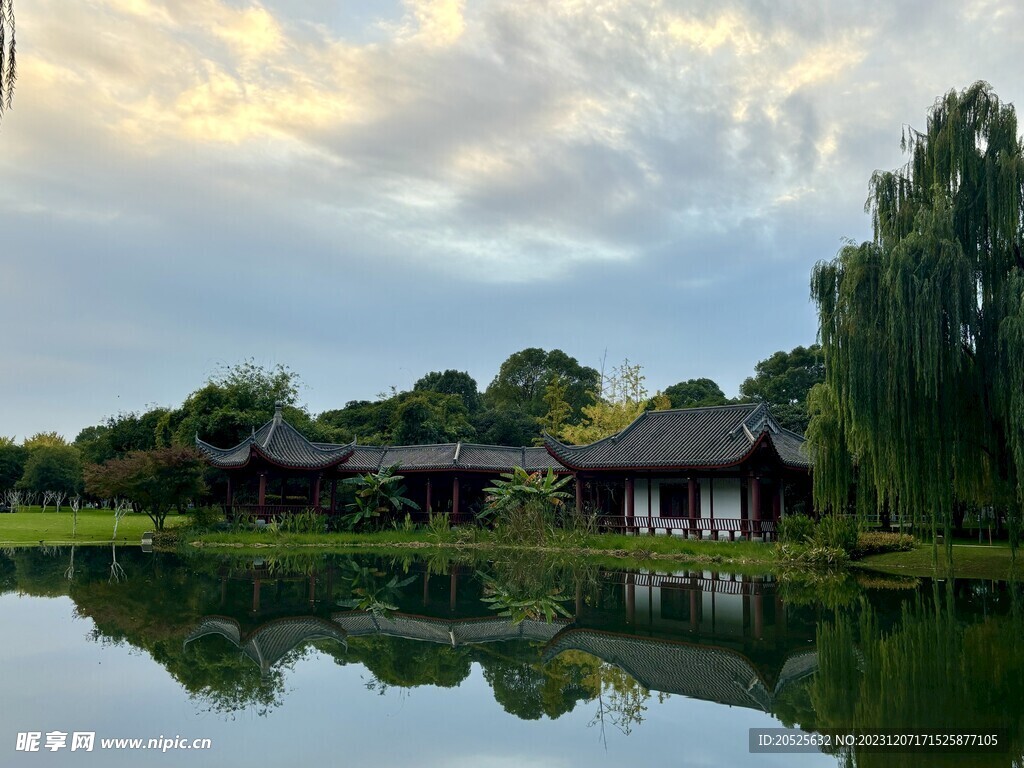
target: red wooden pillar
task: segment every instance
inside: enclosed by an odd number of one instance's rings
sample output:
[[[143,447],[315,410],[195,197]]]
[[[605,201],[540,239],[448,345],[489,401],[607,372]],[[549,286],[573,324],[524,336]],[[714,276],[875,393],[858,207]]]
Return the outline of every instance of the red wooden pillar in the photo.
[[[453,477],[452,492],[452,521],[453,525],[459,518],[459,476]]]
[[[764,613],[763,606],[764,597],[763,590],[758,589],[759,584],[755,581],[753,585],[756,590],[751,598],[753,603],[753,622],[754,638],[760,640],[763,636]]]
[[[578,472],[574,476],[576,512],[578,516],[582,516],[583,510],[583,480]]]
[[[312,606],[315,602],[316,586],[316,576],[315,571],[310,573],[309,577],[308,592],[308,601]]]
[[[694,534],[696,527],[696,521],[699,516],[697,484],[696,477],[688,477],[688,514],[690,521],[691,534],[699,537],[699,533]]]
[[[749,490],[747,478],[741,476],[740,481],[740,504],[741,522],[743,537],[749,540],[751,536],[749,498],[748,499]]]
[[[626,525],[628,529],[635,533],[637,532],[634,526],[635,511],[634,498],[634,481],[633,477],[626,477],[624,486],[625,490],[625,509]]]
[[[321,475],[319,472],[312,481],[313,488],[312,489],[312,503],[315,508],[320,508],[321,484]]]
[[[760,536],[761,534],[761,483],[760,478],[755,476],[751,478],[751,501],[753,526],[754,534]]]
[[[255,578],[253,582],[252,613],[257,613],[260,608],[260,592],[261,582],[259,578]]]
[[[429,579],[430,577],[429,570],[424,571],[423,580],[423,606],[425,607],[429,605]]]
[[[455,567],[453,566],[450,570],[450,610],[455,611],[457,600],[457,579]]]
[[[227,512],[230,514],[233,499],[232,488],[232,482],[230,474],[227,477],[226,500],[225,504]]]
[[[425,508],[428,518],[432,513],[432,484],[429,475],[426,480],[426,495]]]
[[[781,517],[782,499],[782,484],[780,479],[777,483],[778,487],[775,488],[772,497],[772,519],[777,527]]]
[[[261,472],[259,476],[258,506],[263,507],[266,503],[266,492],[267,478],[265,472]]]
[[[333,477],[331,481],[330,504],[330,511],[332,514],[336,512],[337,480],[337,477]]]
[[[625,589],[626,589],[626,616],[628,624],[633,624],[635,620],[635,576],[631,572],[627,577]]]

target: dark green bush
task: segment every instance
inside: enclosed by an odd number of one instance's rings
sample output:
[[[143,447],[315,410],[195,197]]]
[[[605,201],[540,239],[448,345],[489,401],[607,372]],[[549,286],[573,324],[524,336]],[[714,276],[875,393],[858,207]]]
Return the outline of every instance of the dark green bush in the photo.
[[[813,519],[804,515],[787,515],[780,520],[778,533],[779,543],[789,543],[802,544],[812,540],[814,536],[815,526]]]
[[[207,530],[214,528],[217,524],[225,519],[225,517],[222,509],[218,507],[206,506],[192,508],[188,510],[187,515],[189,519],[189,526],[194,529]]]
[[[816,546],[828,549],[839,549],[850,555],[856,550],[858,538],[858,524],[855,518],[831,515],[822,518],[815,529],[814,542]]]
[[[855,548],[851,553],[852,557],[859,558],[869,555],[900,551],[911,551],[916,544],[915,538],[909,534],[881,532],[862,532],[858,535]]]

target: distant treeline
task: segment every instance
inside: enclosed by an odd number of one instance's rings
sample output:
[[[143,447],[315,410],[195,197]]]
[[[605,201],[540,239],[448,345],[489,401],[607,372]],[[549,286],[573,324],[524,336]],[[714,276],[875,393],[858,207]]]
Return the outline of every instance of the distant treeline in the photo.
[[[408,391],[390,391],[370,400],[355,400],[314,415],[300,402],[301,378],[284,365],[267,368],[250,361],[219,370],[178,407],[116,414],[82,430],[72,442],[54,432],[40,432],[21,443],[0,436],[0,494],[15,487],[30,491],[63,490],[71,494],[81,491],[83,466],[123,457],[132,452],[176,445],[193,445],[196,435],[217,446],[234,446],[271,417],[276,403],[284,403],[284,417],[313,441],[372,444],[419,444],[462,441],[515,446],[536,444],[544,431],[568,442],[588,442],[618,431],[645,409],[724,405],[731,402],[767,401],[782,424],[801,433],[807,425],[806,392],[825,375],[818,346],[778,352],[755,366],[754,375],[743,381],[738,399],[727,398],[718,384],[707,377],[682,381],[652,395],[646,391],[641,366],[626,361],[606,373],[582,364],[561,350],[525,349],[508,356],[483,392],[470,374],[459,370],[429,371]]]

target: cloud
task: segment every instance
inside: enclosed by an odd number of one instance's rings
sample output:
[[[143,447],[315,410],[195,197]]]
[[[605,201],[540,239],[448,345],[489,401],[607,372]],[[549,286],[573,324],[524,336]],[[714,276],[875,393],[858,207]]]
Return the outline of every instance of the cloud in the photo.
[[[387,388],[396,355],[412,365],[477,365],[484,381],[513,349],[540,343],[571,348],[590,363],[608,345],[664,368],[648,377],[658,387],[693,374],[739,383],[758,357],[814,337],[813,310],[807,305],[807,274],[814,261],[834,255],[842,236],[867,236],[862,206],[870,171],[900,164],[899,127],[924,122],[926,107],[943,91],[986,77],[1006,101],[1024,98],[1012,34],[1024,12],[1010,2],[895,4],[879,2],[789,10],[779,4],[710,0],[404,2],[306,6],[305,17],[291,3],[214,0],[42,0],[18,6],[21,80],[0,134],[0,222],[6,237],[0,276],[16,281],[10,312],[32,313],[42,292],[60,296],[45,323],[29,324],[0,353],[13,362],[44,348],[53,359],[109,358],[125,380],[140,367],[154,378],[137,382],[144,401],[179,399],[212,362],[266,354],[323,376],[322,393],[343,380],[355,398]],[[374,341],[385,332],[397,339],[388,358]],[[103,390],[102,377],[83,374],[82,388]],[[174,351],[146,359],[144,349],[163,345]]]

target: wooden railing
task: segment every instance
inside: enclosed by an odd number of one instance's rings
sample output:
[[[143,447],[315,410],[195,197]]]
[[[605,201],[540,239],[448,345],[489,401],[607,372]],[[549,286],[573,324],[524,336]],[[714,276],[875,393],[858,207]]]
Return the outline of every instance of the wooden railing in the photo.
[[[755,535],[769,541],[777,536],[777,525],[774,521],[764,520],[749,520],[738,518],[693,518],[682,516],[635,516],[631,518],[624,515],[602,516],[598,518],[598,526],[603,529],[627,533],[637,533],[645,529],[650,535],[663,530],[670,534],[676,531],[701,536],[705,533],[711,534],[712,538],[721,538],[721,534],[728,534],[729,541],[738,537],[750,539]]]

